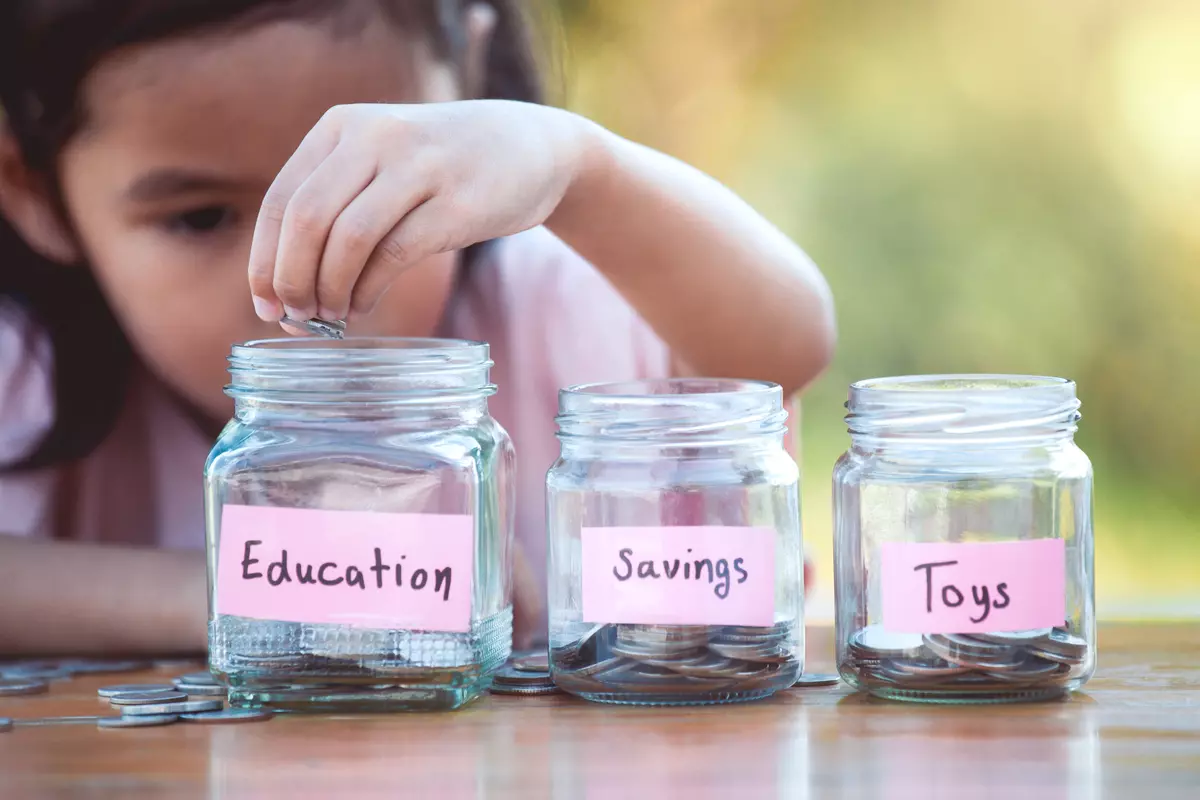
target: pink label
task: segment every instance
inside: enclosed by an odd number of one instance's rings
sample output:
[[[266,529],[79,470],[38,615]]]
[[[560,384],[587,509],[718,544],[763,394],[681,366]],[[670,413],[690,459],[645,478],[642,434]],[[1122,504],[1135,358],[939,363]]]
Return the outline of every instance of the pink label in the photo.
[[[882,623],[885,630],[903,633],[968,633],[1009,632],[1059,626],[1065,623],[1065,542],[1059,538],[987,543],[921,543],[885,542],[882,546]]]
[[[280,621],[341,624],[356,627],[453,632],[470,631],[474,552],[474,522],[470,515],[403,514],[225,505],[222,516],[215,601],[216,613]]]
[[[582,528],[582,612],[586,622],[676,625],[727,625],[770,626],[774,624],[775,593],[775,531],[769,527],[680,526],[674,527],[624,527]]]

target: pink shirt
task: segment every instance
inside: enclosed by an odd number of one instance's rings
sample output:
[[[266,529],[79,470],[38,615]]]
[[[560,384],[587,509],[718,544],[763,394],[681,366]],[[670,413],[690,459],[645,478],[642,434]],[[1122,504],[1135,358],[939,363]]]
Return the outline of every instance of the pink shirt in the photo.
[[[517,535],[536,574],[542,574],[545,555],[544,475],[557,456],[554,421],[559,387],[588,382],[668,376],[670,355],[662,342],[599,273],[547,230],[538,228],[502,241],[478,264],[446,323],[446,335],[490,342],[495,367],[491,376],[500,389],[491,400],[491,412],[511,434],[518,456]],[[142,370],[134,382],[126,405],[112,433],[94,452],[77,464],[25,474],[0,473],[0,532],[14,535],[149,544],[175,549],[201,549],[205,543],[202,480],[203,465],[212,444],[158,382]],[[34,449],[53,421],[52,352],[46,336],[16,303],[0,299],[0,465],[17,461]],[[71,497],[71,502],[55,502],[56,497]]]

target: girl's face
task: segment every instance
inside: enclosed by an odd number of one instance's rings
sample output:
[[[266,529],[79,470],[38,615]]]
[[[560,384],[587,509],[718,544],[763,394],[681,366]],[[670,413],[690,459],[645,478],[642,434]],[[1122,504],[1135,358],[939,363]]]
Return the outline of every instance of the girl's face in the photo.
[[[381,20],[354,33],[337,32],[331,23],[281,21],[240,31],[166,40],[121,50],[94,68],[83,86],[85,125],[60,154],[61,189],[77,249],[91,267],[139,354],[152,370],[187,402],[215,421],[229,417],[230,406],[223,394],[226,356],[234,342],[282,335],[277,325],[260,321],[253,312],[247,281],[247,260],[258,207],[273,178],[321,115],[333,105],[361,102],[413,103],[456,99],[458,87],[450,68],[434,60],[424,48]],[[457,257],[451,253],[430,259],[403,274],[370,317],[352,321],[352,333],[366,335],[429,336],[441,318],[453,283]]]

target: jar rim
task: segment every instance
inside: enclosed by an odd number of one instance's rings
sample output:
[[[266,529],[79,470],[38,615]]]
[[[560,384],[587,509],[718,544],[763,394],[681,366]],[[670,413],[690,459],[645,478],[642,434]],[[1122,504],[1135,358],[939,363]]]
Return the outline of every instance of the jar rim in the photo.
[[[882,393],[886,392],[903,393],[909,396],[917,392],[930,392],[942,397],[952,394],[984,394],[1002,392],[1028,393],[1067,389],[1074,390],[1075,382],[1069,379],[1049,376],[992,373],[970,374],[956,374],[910,375],[865,379],[852,383],[850,389],[858,393]]]
[[[473,365],[488,361],[490,348],[486,343],[472,340],[423,337],[351,337],[343,339],[308,337],[280,337],[254,340],[234,345],[231,352],[231,359],[263,359],[282,364],[327,359],[334,356],[343,361],[412,365],[428,364]]]
[[[617,402],[624,401],[642,401],[648,398],[667,397],[677,399],[696,398],[745,397],[757,395],[767,396],[782,393],[781,386],[770,382],[744,379],[712,378],[656,378],[611,382],[597,382],[574,385],[561,390],[561,395]]]

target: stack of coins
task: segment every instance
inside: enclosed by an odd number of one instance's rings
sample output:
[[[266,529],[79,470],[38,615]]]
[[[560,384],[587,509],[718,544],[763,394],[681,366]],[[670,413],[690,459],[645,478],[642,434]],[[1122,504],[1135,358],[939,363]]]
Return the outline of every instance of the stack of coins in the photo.
[[[843,664],[856,673],[864,688],[952,694],[977,694],[1062,688],[1076,668],[1084,664],[1090,654],[1087,642],[1061,628],[1035,630],[1012,633],[971,634],[899,634],[884,632],[880,626],[868,626],[853,635],[847,645]]]
[[[769,690],[790,687],[799,677],[800,663],[794,652],[794,622],[782,622],[770,627],[722,626],[664,626],[621,624],[596,625],[575,643],[554,648],[551,655],[556,685],[570,692],[587,695],[623,695],[696,696]]]

